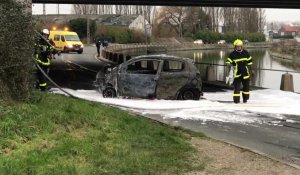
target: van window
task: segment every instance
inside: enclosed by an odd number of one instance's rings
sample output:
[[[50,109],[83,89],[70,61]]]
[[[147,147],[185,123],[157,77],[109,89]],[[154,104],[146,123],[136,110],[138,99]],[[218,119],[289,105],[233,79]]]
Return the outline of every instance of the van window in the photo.
[[[63,36],[61,36],[61,39],[64,43],[65,41],[65,37]]]
[[[60,41],[60,35],[55,35],[54,37],[54,41]]]
[[[79,37],[76,35],[65,35],[66,42],[67,41],[80,41]]]

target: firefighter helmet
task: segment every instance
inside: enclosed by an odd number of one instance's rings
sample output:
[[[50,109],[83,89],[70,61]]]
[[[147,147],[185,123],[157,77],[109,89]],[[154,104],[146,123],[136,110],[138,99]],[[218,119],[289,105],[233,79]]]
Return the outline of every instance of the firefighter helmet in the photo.
[[[235,40],[233,44],[235,45],[233,46],[243,46],[243,41],[239,39]]]
[[[43,34],[49,35],[50,33],[48,29],[43,29],[42,31],[42,35]]]

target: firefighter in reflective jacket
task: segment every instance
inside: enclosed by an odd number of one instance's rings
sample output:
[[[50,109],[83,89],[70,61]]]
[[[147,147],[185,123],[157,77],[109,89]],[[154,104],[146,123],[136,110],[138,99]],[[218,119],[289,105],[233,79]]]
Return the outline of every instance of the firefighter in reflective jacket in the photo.
[[[53,55],[57,53],[56,49],[52,46],[50,44],[52,43],[48,39],[50,33],[48,29],[43,29],[42,32],[42,36],[39,37],[35,44],[34,51],[34,56],[35,60],[45,73],[48,73],[50,64],[50,60],[55,57]],[[43,91],[45,91],[47,86],[46,78],[41,71],[37,67],[36,77],[37,75],[37,80],[36,87]]]
[[[249,98],[250,94],[249,90],[251,66],[253,64],[252,59],[247,50],[243,49],[243,41],[242,41],[238,39],[234,41],[234,50],[229,56],[226,61],[226,64],[234,66],[234,82],[233,80],[234,90],[233,99],[234,103],[239,103],[241,94],[240,95],[241,82],[243,86],[242,92],[243,102],[246,103]]]

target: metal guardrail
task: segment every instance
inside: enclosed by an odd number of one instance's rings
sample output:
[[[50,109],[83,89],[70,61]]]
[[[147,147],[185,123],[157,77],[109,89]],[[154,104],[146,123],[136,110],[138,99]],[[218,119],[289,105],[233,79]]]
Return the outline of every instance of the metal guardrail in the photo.
[[[252,70],[259,70],[274,71],[280,72],[295,73],[300,73],[300,71],[294,71],[286,70],[274,69],[260,68],[252,68]],[[221,66],[225,67],[229,65],[216,64],[212,63],[195,62],[195,64],[209,65],[214,66]]]

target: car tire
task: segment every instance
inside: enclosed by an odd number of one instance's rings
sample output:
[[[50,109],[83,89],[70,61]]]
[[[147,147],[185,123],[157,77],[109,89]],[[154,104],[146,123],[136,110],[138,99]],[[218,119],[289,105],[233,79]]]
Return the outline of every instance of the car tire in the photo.
[[[78,54],[82,54],[83,53],[82,49],[81,51],[78,51]]]
[[[105,89],[104,89],[102,93],[103,97],[106,98],[115,98],[116,96],[116,92],[114,88],[110,87],[109,87]]]
[[[184,90],[180,93],[179,98],[182,100],[199,100],[200,98],[200,92],[197,90],[191,89],[188,89]]]

